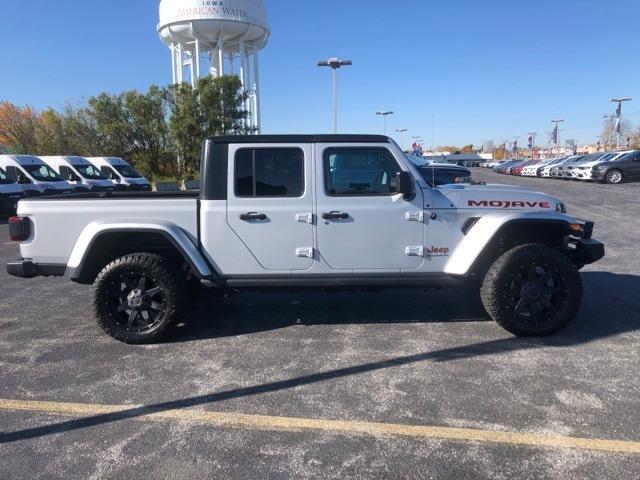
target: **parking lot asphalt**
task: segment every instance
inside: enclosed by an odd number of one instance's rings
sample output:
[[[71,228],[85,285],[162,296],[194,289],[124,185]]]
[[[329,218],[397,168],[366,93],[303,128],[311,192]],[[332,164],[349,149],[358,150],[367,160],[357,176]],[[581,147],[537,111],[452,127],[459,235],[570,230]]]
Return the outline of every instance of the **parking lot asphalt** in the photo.
[[[153,346],[125,346],[104,335],[91,316],[90,288],[59,279],[17,280],[0,271],[0,478],[239,478],[459,478],[640,478],[640,258],[636,250],[640,231],[640,183],[612,186],[500,176],[484,169],[473,169],[475,180],[526,186],[564,198],[571,215],[596,221],[595,237],[607,243],[607,258],[584,270],[585,301],[578,320],[564,332],[547,339],[516,339],[488,320],[474,293],[464,290],[435,291],[405,290],[373,294],[245,294],[229,300],[200,299],[166,343]],[[19,255],[17,247],[8,243],[6,221],[0,219],[0,264]]]

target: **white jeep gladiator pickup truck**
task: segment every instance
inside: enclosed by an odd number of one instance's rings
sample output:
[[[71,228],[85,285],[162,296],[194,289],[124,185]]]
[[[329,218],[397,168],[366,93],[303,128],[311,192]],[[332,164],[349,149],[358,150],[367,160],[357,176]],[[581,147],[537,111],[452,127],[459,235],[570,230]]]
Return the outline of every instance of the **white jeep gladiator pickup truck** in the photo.
[[[93,193],[19,201],[18,216],[9,219],[11,239],[20,242],[21,259],[7,265],[8,274],[23,278],[66,275],[75,282],[94,285],[93,305],[99,325],[112,337],[128,343],[157,342],[178,319],[191,289],[206,281],[222,292],[303,290],[375,290],[400,287],[424,289],[470,283],[478,286],[486,312],[506,330],[521,336],[546,336],[566,326],[578,313],[583,295],[579,269],[604,257],[604,244],[591,239],[594,224],[569,217],[562,202],[545,194],[503,185],[454,184],[434,187],[428,169],[406,156],[394,141],[381,135],[291,135],[283,136],[233,136],[208,139],[203,148],[200,193]]]

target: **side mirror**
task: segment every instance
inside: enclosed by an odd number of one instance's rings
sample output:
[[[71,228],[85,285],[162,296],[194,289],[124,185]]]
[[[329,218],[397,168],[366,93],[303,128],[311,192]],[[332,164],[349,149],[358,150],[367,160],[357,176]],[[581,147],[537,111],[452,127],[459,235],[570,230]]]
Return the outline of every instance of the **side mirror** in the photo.
[[[401,171],[391,180],[391,187],[395,189],[396,193],[405,195],[406,196],[413,194],[414,192],[415,185],[413,177],[409,172]]]

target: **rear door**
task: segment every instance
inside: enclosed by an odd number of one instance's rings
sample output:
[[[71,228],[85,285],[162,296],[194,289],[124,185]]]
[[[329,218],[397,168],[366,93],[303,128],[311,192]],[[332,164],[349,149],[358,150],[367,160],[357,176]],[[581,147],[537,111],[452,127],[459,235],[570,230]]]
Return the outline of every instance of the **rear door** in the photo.
[[[361,271],[399,271],[419,268],[423,264],[424,247],[423,198],[421,189],[416,187],[416,194],[408,199],[394,192],[394,177],[403,169],[386,145],[354,145],[336,146],[325,144],[317,144],[316,149],[317,202],[317,233],[319,254],[331,269]]]
[[[626,178],[630,180],[640,180],[640,152],[636,152],[632,157],[627,163],[625,171],[627,170],[626,174]]]
[[[240,240],[264,269],[274,271],[296,271],[310,269],[313,265],[315,248],[314,239],[312,145],[265,144],[261,145],[229,145],[229,166],[227,216],[227,223]]]

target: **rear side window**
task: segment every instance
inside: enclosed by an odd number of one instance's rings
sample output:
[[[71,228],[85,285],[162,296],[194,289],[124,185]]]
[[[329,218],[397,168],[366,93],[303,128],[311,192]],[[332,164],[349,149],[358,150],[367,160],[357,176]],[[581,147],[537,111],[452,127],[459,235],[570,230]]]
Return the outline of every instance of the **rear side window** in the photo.
[[[237,197],[301,197],[304,193],[304,155],[302,150],[295,148],[260,148],[258,149],[241,149],[236,153],[235,164],[235,191]]]
[[[390,151],[384,148],[374,148],[332,148],[325,151],[324,158],[325,192],[331,196],[389,196],[397,193],[393,180],[401,170],[398,164]]]

